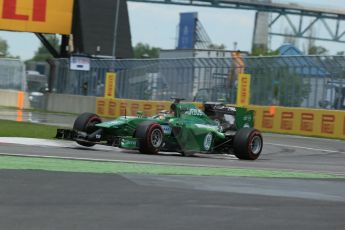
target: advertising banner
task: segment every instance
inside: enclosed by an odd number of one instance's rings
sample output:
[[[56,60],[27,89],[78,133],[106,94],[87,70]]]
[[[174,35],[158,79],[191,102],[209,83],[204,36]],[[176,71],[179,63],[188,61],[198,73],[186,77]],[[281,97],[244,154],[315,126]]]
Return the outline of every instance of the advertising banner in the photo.
[[[177,49],[194,49],[196,25],[197,15],[197,13],[181,13],[180,16],[179,33],[178,44]]]
[[[74,0],[0,0],[0,30],[20,31],[29,32],[59,34],[70,34],[71,30],[73,14],[73,6]]]
[[[286,134],[310,136],[343,139],[345,140],[345,111],[311,109],[303,108],[292,108],[273,106],[275,107],[253,106],[248,106],[247,108],[254,111],[254,127],[263,132],[279,133]],[[139,116],[139,114],[143,114],[145,116],[153,116],[163,110],[170,110],[170,106],[172,102],[166,101],[152,101],[136,100],[97,98],[97,106],[96,110],[97,114],[105,117],[132,116]],[[197,107],[202,108],[202,104],[198,103],[194,103]]]
[[[91,62],[90,58],[86,57],[72,56],[70,59],[70,68],[71,70],[86,71],[90,71],[91,63]]]
[[[116,78],[116,73],[112,72],[108,72],[109,73],[106,73],[105,90],[105,98],[115,98],[115,94]]]
[[[248,106],[250,102],[250,86],[251,76],[248,74],[239,74],[238,79],[237,99],[237,106]]]
[[[275,107],[275,111],[270,108],[272,107],[249,106],[249,109],[255,110],[255,126],[258,130],[275,133],[280,133],[300,135],[345,139],[345,111],[329,110],[321,110],[315,109],[297,108]]]

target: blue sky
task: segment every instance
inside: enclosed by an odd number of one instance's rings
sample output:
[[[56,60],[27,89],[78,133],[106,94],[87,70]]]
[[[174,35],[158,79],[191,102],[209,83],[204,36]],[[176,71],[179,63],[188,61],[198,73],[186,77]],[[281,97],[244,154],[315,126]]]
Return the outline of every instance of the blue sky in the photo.
[[[139,42],[149,43],[149,45],[166,49],[174,49],[176,42],[176,28],[179,22],[179,14],[182,12],[198,12],[199,18],[210,37],[213,43],[226,45],[227,49],[232,49],[235,41],[238,45],[238,49],[249,51],[251,47],[254,22],[254,11],[249,11],[230,9],[222,9],[199,7],[178,6],[157,4],[149,4],[128,2],[133,45]],[[0,37],[8,41],[11,55],[19,56],[24,60],[31,58],[41,42],[32,33],[21,33],[0,31]],[[332,7],[341,8],[345,10],[345,0],[290,0],[287,2],[294,2],[300,4],[305,4]],[[330,50],[330,54],[334,54],[339,51],[345,51],[345,44],[330,42],[316,42],[316,45],[321,45]],[[279,37],[272,37],[271,42],[271,48],[276,50],[283,42],[283,38]],[[321,28],[316,28],[318,35],[322,35],[326,32]],[[301,39],[298,43],[303,48],[305,40]],[[288,1],[278,0],[282,3]]]

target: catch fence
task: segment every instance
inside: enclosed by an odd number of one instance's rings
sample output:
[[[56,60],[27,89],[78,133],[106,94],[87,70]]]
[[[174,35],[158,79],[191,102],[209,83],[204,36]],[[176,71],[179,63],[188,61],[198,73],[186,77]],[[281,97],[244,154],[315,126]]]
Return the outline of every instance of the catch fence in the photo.
[[[25,91],[26,87],[26,78],[25,67],[24,63],[19,60],[13,59],[2,59],[1,57],[0,62],[0,89],[5,89],[14,90]]]
[[[58,59],[54,61],[54,69],[51,81],[51,90],[57,93],[96,96],[104,95],[105,75],[107,71],[116,71],[117,75],[116,86],[116,98],[151,100],[168,100],[172,97],[184,98],[188,101],[222,101],[235,104],[237,92],[237,78],[240,73],[251,74],[251,94],[250,103],[254,105],[275,105],[291,107],[302,107],[336,109],[345,109],[345,56],[274,56],[272,57],[218,58],[155,59],[121,60],[111,60],[91,59],[91,66],[90,71],[80,71],[70,70],[69,59]]]

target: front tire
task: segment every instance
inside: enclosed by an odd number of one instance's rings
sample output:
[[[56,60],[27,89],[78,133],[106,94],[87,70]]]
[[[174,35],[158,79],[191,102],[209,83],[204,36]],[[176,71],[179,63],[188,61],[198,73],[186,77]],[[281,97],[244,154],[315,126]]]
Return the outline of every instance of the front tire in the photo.
[[[159,151],[163,143],[163,138],[164,136],[163,131],[161,127],[158,123],[147,121],[143,121],[137,128],[135,132],[135,138],[139,138],[139,151],[144,154],[157,154]]]
[[[234,150],[234,153],[237,158],[244,160],[255,160],[260,156],[263,146],[263,139],[261,134],[258,130],[250,128],[243,128],[239,130],[238,131],[234,138],[233,146]]]
[[[97,115],[92,113],[84,113],[80,115],[79,115],[75,121],[73,127],[74,130],[78,131],[85,132],[88,134],[95,132],[98,129],[95,125],[102,122],[101,118]],[[78,144],[87,147],[91,147],[95,145],[95,144],[85,141],[76,141]]]

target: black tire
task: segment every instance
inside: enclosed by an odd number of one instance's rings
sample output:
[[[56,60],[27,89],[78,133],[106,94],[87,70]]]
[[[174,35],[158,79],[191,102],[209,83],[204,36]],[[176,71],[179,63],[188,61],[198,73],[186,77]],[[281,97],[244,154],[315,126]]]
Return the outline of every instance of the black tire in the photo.
[[[144,154],[157,154],[159,151],[163,143],[163,139],[164,135],[163,131],[160,125],[157,123],[149,121],[145,121],[141,123],[140,123],[137,128],[135,132],[134,137],[139,139],[139,151]]]
[[[251,128],[241,128],[235,135],[233,143],[234,153],[237,158],[244,160],[255,160],[260,156],[263,146],[263,139],[261,134],[258,130]]]
[[[95,126],[95,124],[100,123],[102,122],[101,118],[97,115],[92,113],[84,113],[80,115],[79,115],[75,121],[73,127],[74,130],[79,131],[85,132],[89,134],[90,134],[97,130],[97,129]],[[95,144],[89,142],[79,141],[75,141],[79,144],[86,147],[91,147],[95,145]]]

